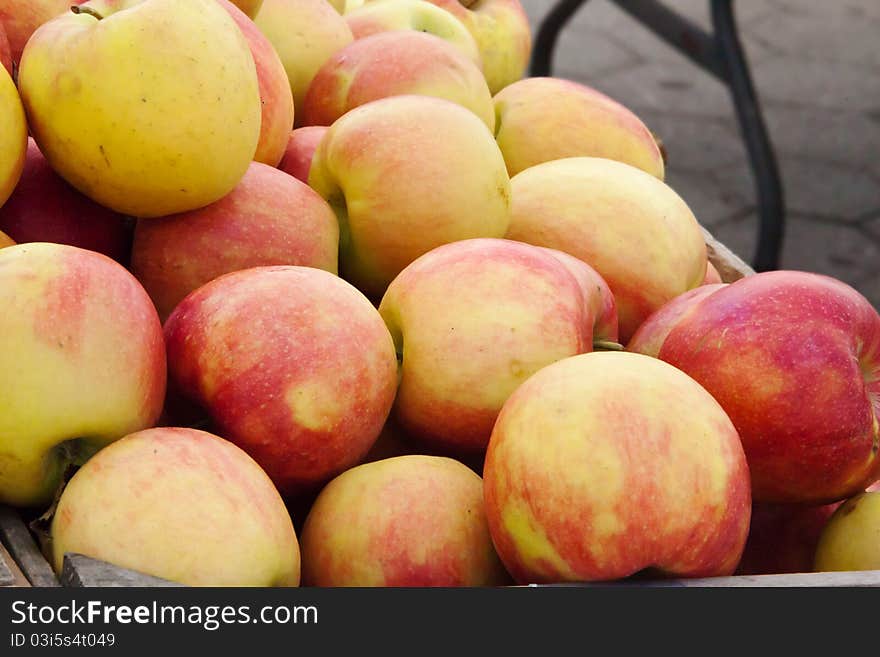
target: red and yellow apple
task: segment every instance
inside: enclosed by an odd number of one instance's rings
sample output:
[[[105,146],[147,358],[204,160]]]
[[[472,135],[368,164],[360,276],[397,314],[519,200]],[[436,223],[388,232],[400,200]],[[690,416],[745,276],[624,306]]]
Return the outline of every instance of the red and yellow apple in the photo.
[[[301,124],[303,103],[307,89],[313,77],[330,56],[353,41],[354,37],[344,18],[325,0],[265,0],[254,21],[258,27],[273,45],[286,71],[294,100],[296,126]]]
[[[9,246],[13,246],[17,243],[13,240],[7,235],[0,230],[0,248],[4,248]]]
[[[73,186],[98,203],[123,214],[154,217],[191,210],[219,200],[237,184],[254,156],[260,134],[261,106],[256,68],[247,41],[233,19],[215,0],[93,0],[40,26],[30,39],[21,59],[18,82],[32,135],[53,169]]]
[[[220,434],[239,445],[263,467],[284,496],[307,493],[359,462],[373,445],[391,409],[397,386],[397,362],[393,341],[378,312],[359,291],[333,274],[307,266],[256,267],[224,275],[197,289],[180,302],[165,323],[170,378],[180,392],[206,409]]]
[[[863,491],[867,485],[880,478],[880,438],[876,406],[880,388],[880,315],[860,293],[843,282],[818,274],[795,271],[777,271],[748,276],[717,290],[700,300],[695,310],[681,317],[663,341],[658,356],[693,377],[717,399],[738,429],[750,466],[754,499],[759,502],[821,504],[837,501]]]
[[[0,227],[19,243],[36,242],[53,242],[70,245],[102,253],[127,266],[129,262],[132,232],[129,222],[121,215],[96,203],[76,190],[55,173],[43,156],[33,139],[28,139],[25,164],[19,183],[5,204],[0,207]]]
[[[319,143],[327,131],[328,126],[305,126],[291,131],[285,151],[281,161],[278,165],[279,169],[307,184],[312,160]]]
[[[580,157],[550,161],[526,169],[511,179],[513,210],[507,238],[564,251],[588,263],[606,280],[615,297],[619,315],[621,341],[627,343],[639,325],[652,313],[677,296],[702,284],[706,273],[707,249],[700,225],[685,201],[670,187],[660,180],[632,166],[610,159]]]
[[[288,77],[280,58],[273,45],[248,16],[228,0],[218,0],[235,21],[248,43],[255,63],[259,87],[262,109],[260,135],[253,159],[271,166],[277,166],[285,151],[289,134],[294,122],[294,102]],[[249,4],[254,16],[259,3],[240,3]]]
[[[703,283],[705,285],[719,284],[724,282],[721,277],[720,274],[711,261],[707,261],[707,268]]]
[[[479,68],[442,38],[412,30],[400,30],[380,33],[358,39],[331,56],[314,77],[308,89],[303,106],[303,123],[307,125],[329,125],[352,109],[371,101],[391,96],[413,94],[444,98],[473,111],[492,131],[496,122],[491,95]]]
[[[152,428],[129,435],[100,451],[71,478],[61,496],[51,522],[52,558],[56,572],[61,572],[65,552],[77,553],[140,572],[190,586],[298,586],[300,578],[300,556],[297,537],[285,504],[265,472],[243,450],[213,434],[188,428]]]
[[[251,19],[255,17],[263,4],[263,0],[232,0],[232,3],[247,16]]]
[[[461,21],[471,33],[477,44],[483,64],[484,73],[490,90],[494,94],[522,78],[526,71],[530,57],[532,44],[529,20],[519,0],[429,0],[434,4],[449,12]]]
[[[12,193],[20,178],[24,166],[27,147],[28,131],[24,110],[16,87],[10,76],[4,68],[0,66],[0,125],[4,126],[0,132],[0,207]]]
[[[335,274],[337,270],[339,229],[335,215],[325,200],[304,183],[268,165],[254,162],[234,190],[217,202],[200,209],[163,218],[141,219],[136,226],[132,250],[131,269],[153,300],[163,321],[187,294],[225,273],[265,265],[298,265],[319,268]]]
[[[0,21],[0,66],[6,69],[10,76],[13,76],[14,71],[10,46],[6,32],[1,18]]]
[[[3,0],[0,4],[0,27],[4,28],[9,42],[12,62],[18,62],[26,44],[35,30],[43,24],[56,17],[68,11],[72,5],[82,4],[85,0]]]
[[[166,383],[166,360],[160,321],[149,297],[134,277],[120,264],[103,255],[76,247],[49,243],[31,243],[0,249],[0,331],[6,347],[0,351],[0,502],[17,506],[34,507],[50,503],[68,463],[80,464],[99,449],[129,433],[153,426],[162,409]]]
[[[515,82],[497,93],[494,98],[496,113],[496,135],[511,176],[540,163],[564,158],[584,156],[612,159],[634,166],[659,179],[664,180],[664,160],[655,138],[639,117],[617,101],[583,84],[559,78],[535,77]]]
[[[349,26],[355,39],[361,39],[377,33],[389,31],[411,30],[429,34],[445,40],[482,70],[482,59],[476,42],[467,27],[452,14],[425,0],[377,0],[373,2],[358,4],[354,3],[345,10],[344,18]]]
[[[620,352],[597,352],[568,358],[543,368],[518,387],[505,404],[492,433],[484,468],[485,502],[490,531],[501,560],[519,584],[622,579],[648,569],[660,576],[699,577],[733,574],[748,534],[751,504],[748,467],[736,429],[719,404],[691,378],[662,361],[642,355]]]
[[[386,459],[354,467],[336,477],[321,492],[310,509],[302,532],[303,584],[313,586],[335,586],[448,587],[501,585],[510,581],[493,548],[486,520],[481,477],[455,459],[433,456],[413,455]]]
[[[484,451],[498,414],[510,394],[536,371],[557,360],[592,350],[594,341],[617,341],[617,322],[613,299],[603,279],[587,265],[571,257],[564,264],[553,251],[507,240],[477,239],[454,242],[434,249],[411,263],[392,282],[378,307],[389,328],[401,358],[400,382],[393,417],[408,434],[422,442],[447,449],[451,453]]]
[[[510,182],[499,150],[488,128],[474,113],[448,100],[423,96],[407,95],[375,100],[352,110],[333,123],[315,152],[308,183],[334,207],[340,220],[340,274],[373,299],[380,299],[391,280],[408,264],[437,246],[459,240],[482,237],[503,237],[510,221]]]

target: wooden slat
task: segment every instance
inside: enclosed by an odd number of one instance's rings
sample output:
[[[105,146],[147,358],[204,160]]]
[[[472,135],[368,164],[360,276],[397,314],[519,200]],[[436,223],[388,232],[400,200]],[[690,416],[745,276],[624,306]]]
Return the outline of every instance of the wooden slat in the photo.
[[[8,506],[0,505],[0,540],[33,587],[56,587],[60,584],[50,565],[36,544],[18,511]]]
[[[0,543],[0,587],[29,587],[30,583],[24,575],[12,557],[3,545]]]
[[[68,587],[179,587],[183,585],[120,567],[79,554],[69,553],[65,555],[60,580],[62,585]]]
[[[755,274],[754,269],[713,236],[706,228],[702,227],[707,249],[708,259],[719,273],[722,280],[726,283],[731,283],[744,277]]]

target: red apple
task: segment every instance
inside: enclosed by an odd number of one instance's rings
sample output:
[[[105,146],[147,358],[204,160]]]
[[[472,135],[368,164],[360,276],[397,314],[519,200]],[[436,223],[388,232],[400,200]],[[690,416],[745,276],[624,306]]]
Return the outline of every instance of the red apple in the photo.
[[[702,298],[696,310],[679,319],[664,341],[658,355],[702,384],[722,405],[738,429],[749,463],[755,500],[762,502],[822,504],[850,497],[880,477],[880,440],[876,406],[880,388],[880,317],[870,303],[851,286],[829,277],[800,271],[776,271],[747,276]]]
[[[281,60],[273,45],[244,11],[228,0],[218,0],[234,19],[248,43],[255,63],[262,106],[261,127],[259,140],[253,160],[274,166],[280,162],[287,144],[287,139],[294,122],[294,102],[289,80]],[[251,17],[255,16],[259,3],[250,2]]]
[[[138,220],[132,250],[131,269],[151,296],[163,321],[187,294],[223,274],[261,265],[299,265],[320,268],[336,274],[339,231],[336,216],[326,201],[305,184],[283,172],[264,164],[253,162],[243,178],[232,192],[217,202],[197,210],[161,218]]]
[[[238,444],[264,468],[283,495],[306,493],[359,462],[373,445],[391,409],[397,385],[397,360],[392,339],[377,310],[354,287],[331,273],[305,266],[256,267],[227,274],[193,291],[175,309],[165,323],[169,373],[177,388],[208,411],[220,434]]]
[[[52,242],[70,245],[102,253],[125,265],[129,262],[132,232],[131,225],[125,217],[93,201],[79,192],[55,173],[41,153],[33,139],[29,137],[25,163],[21,179],[9,199],[0,209],[0,228],[19,243],[34,242]]]
[[[489,586],[507,583],[509,579],[496,555],[487,526],[481,478],[459,461],[442,457],[415,455],[391,458],[354,467],[338,476],[323,489],[311,508],[302,532],[303,584],[315,586],[442,586]]]
[[[20,59],[23,49],[33,32],[44,23],[69,10],[70,6],[82,4],[86,0],[3,0],[0,4],[0,23],[3,27],[8,38],[12,60],[17,63]]]
[[[286,149],[278,168],[307,184],[312,160],[319,143],[329,128],[325,126],[307,126],[293,130],[290,134]]]
[[[6,69],[10,76],[13,76],[13,65],[10,45],[2,21],[0,21],[0,64]]]
[[[505,403],[492,434],[483,470],[486,508],[492,538],[504,565],[519,583],[610,580],[624,578],[647,569],[664,576],[699,577],[731,575],[738,564],[748,532],[751,505],[748,468],[737,432],[721,406],[695,381],[670,365],[643,355],[620,352],[598,352],[566,358],[544,368],[525,381]]]

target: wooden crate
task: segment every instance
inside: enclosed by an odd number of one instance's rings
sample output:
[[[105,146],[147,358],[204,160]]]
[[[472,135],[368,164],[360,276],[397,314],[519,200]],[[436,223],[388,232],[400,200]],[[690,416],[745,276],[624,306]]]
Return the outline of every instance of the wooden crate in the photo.
[[[78,554],[66,554],[61,574],[57,577],[22,518],[14,509],[0,506],[0,538],[6,550],[0,551],[0,586],[16,585],[42,587],[53,586],[82,587],[140,587],[181,586],[175,583],[119,567]],[[603,583],[543,585],[550,586],[637,587],[880,587],[880,570],[718,577],[697,579],[625,580]],[[718,241],[704,228],[709,260],[718,271],[723,282],[730,283],[755,273],[751,267],[723,244]]]

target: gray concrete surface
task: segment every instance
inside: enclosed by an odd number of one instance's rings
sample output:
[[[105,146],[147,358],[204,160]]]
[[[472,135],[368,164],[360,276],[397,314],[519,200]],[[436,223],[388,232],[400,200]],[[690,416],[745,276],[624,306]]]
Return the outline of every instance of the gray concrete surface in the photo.
[[[781,169],[788,210],[781,267],[831,274],[857,288],[880,309],[880,0],[842,0],[828,3],[809,0],[737,0],[735,7],[741,35]],[[721,240],[748,261],[753,255],[757,223],[751,174],[727,89],[608,0],[588,0],[562,32],[554,61],[554,75],[587,83],[631,108],[663,139],[669,155],[667,182],[689,203],[697,217]],[[666,0],[667,5],[710,29],[709,0]],[[534,28],[554,4],[553,0],[521,0]]]

